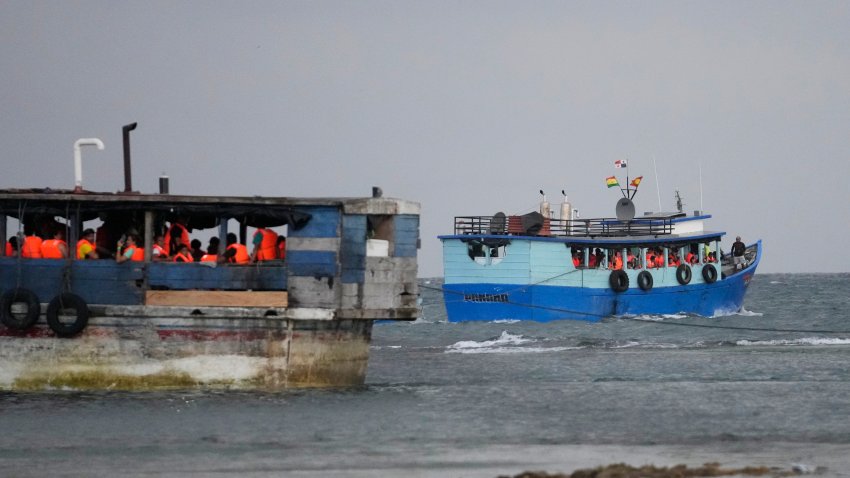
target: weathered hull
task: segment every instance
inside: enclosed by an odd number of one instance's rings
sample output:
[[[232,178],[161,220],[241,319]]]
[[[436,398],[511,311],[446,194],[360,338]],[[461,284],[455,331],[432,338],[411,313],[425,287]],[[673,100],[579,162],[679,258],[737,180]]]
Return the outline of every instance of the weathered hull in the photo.
[[[7,390],[75,389],[124,390],[188,389],[195,388],[257,390],[278,390],[283,388],[356,386],[364,382],[368,359],[372,320],[310,320],[273,317],[213,317],[183,318],[102,316],[91,319],[88,326],[80,335],[70,339],[57,338],[42,319],[26,333],[0,328],[0,388]]]

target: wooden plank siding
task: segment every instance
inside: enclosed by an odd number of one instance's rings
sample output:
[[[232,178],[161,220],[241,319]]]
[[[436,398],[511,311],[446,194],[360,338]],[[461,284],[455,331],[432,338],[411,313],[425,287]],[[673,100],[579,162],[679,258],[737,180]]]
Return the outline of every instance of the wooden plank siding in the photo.
[[[284,308],[288,306],[287,293],[283,291],[147,291],[145,295],[145,305],[152,306],[216,307],[243,307]]]
[[[362,214],[344,215],[342,221],[342,239],[340,247],[340,251],[341,279],[342,283],[363,283],[364,279],[366,259],[366,250],[367,216]]]
[[[282,263],[273,262],[258,264],[237,265],[231,264],[217,264],[215,268],[201,263],[192,263],[154,262],[149,265],[148,281],[150,289],[164,288],[176,290],[197,289],[246,290],[285,290],[287,286],[287,266]]]
[[[419,231],[419,217],[416,215],[398,215],[393,217],[395,234],[393,257],[416,257],[418,247]]]

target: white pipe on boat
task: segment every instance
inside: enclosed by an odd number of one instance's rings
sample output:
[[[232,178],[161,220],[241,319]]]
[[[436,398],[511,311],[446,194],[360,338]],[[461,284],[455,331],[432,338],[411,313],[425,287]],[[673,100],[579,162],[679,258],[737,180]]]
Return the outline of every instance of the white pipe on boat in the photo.
[[[104,143],[98,138],[80,138],[74,142],[74,157],[75,179],[75,192],[82,192],[82,181],[81,148],[83,146],[96,146],[98,150],[104,150]]]

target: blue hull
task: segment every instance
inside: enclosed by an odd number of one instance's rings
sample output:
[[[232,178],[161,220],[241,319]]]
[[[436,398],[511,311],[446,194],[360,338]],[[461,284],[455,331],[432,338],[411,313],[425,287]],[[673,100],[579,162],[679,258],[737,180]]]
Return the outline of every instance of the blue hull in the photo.
[[[616,293],[609,288],[479,283],[444,284],[444,296],[449,322],[478,321],[490,321],[503,319],[528,320],[543,322],[564,319],[595,321],[611,316],[648,314],[653,315],[687,313],[709,317],[735,312],[741,309],[746,291],[761,257],[760,243],[756,260],[745,269],[711,284],[702,283],[657,287],[649,291],[633,287],[623,293]]]

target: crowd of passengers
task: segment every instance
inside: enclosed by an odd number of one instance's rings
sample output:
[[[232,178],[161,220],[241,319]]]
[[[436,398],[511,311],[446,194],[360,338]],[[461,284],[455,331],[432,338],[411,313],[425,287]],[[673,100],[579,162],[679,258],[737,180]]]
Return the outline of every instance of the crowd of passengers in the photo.
[[[622,255],[622,249],[607,249],[607,268],[611,270],[618,270],[623,269],[624,265],[629,269],[639,269],[643,268],[641,257],[639,253],[640,248],[628,248],[625,265]],[[584,248],[572,247],[572,260],[575,268],[598,268],[605,267],[606,252],[600,248],[596,248],[589,254],[586,267],[584,257]],[[684,258],[679,257],[678,249],[671,248],[668,250],[666,267],[677,267],[684,263],[692,265],[700,263],[699,250],[699,244],[690,244]],[[665,267],[664,250],[660,247],[648,247],[646,251],[646,269]],[[716,263],[716,252],[710,252],[707,243],[704,247],[705,263]]]
[[[202,249],[202,241],[190,238],[185,218],[178,218],[165,227],[163,232],[155,234],[152,246],[152,260],[178,262],[215,262],[241,264],[286,259],[286,238],[267,228],[257,228],[252,238],[251,250],[239,242],[236,234],[228,232],[223,252],[218,237],[210,237],[207,249]],[[73,253],[77,260],[113,259],[119,263],[130,261],[144,261],[144,242],[135,228],[131,227],[122,231],[105,223],[96,233],[92,228],[82,231]],[[58,222],[41,228],[25,223],[22,237],[12,235],[6,243],[4,255],[35,259],[67,259],[72,252],[66,241],[66,227]]]

